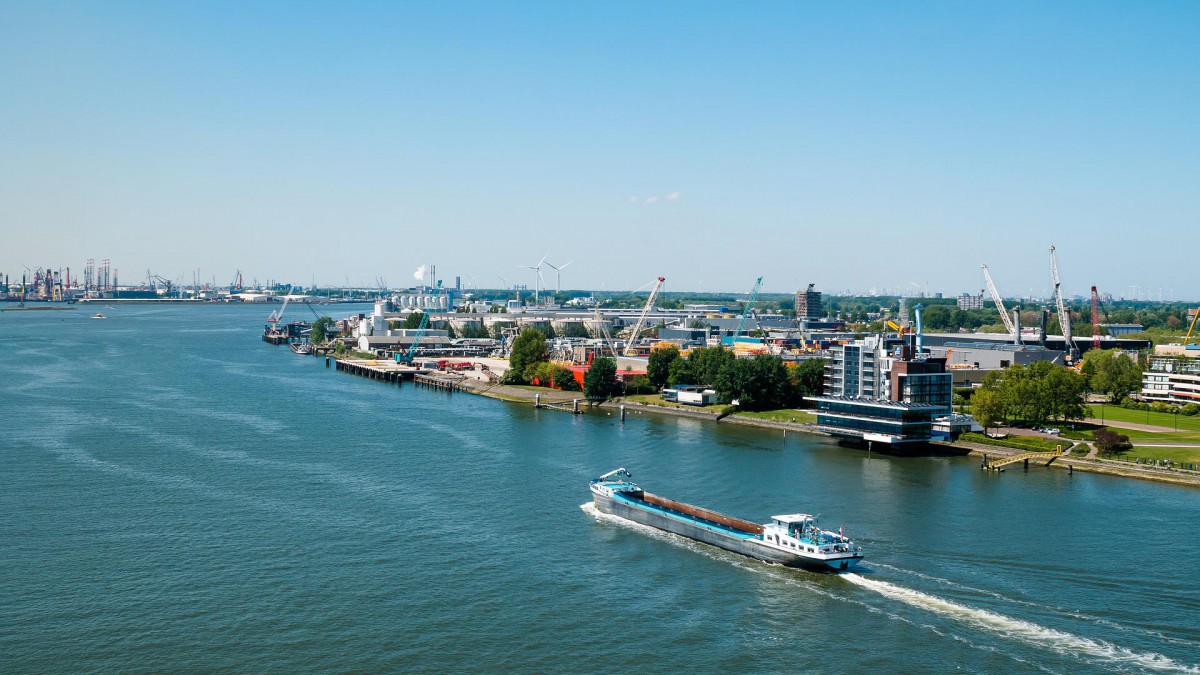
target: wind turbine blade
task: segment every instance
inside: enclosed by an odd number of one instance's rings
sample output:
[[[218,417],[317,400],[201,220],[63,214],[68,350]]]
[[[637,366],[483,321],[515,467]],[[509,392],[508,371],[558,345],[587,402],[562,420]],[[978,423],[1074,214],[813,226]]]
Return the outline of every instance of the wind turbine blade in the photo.
[[[562,264],[559,268],[555,268],[561,270],[576,261],[572,260],[567,263]]]

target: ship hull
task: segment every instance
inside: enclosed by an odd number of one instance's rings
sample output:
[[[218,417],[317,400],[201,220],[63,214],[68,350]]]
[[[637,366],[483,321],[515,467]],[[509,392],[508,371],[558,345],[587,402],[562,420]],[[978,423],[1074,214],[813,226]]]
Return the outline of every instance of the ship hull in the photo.
[[[859,561],[859,556],[825,560],[809,558],[766,546],[757,537],[745,537],[725,533],[718,529],[668,515],[659,511],[593,491],[594,505],[601,512],[619,517],[766,562],[787,566],[827,572],[847,570]]]

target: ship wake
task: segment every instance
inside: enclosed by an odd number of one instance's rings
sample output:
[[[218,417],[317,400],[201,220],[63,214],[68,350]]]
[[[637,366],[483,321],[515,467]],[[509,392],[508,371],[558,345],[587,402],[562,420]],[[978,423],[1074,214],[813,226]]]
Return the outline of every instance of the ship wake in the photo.
[[[852,573],[840,575],[845,580],[878,593],[890,599],[963,622],[976,628],[1032,645],[1046,647],[1063,654],[1089,657],[1103,661],[1119,663],[1141,669],[1195,673],[1200,673],[1200,668],[1179,663],[1162,654],[1138,652],[1102,641],[1083,637],[1004,615],[968,606],[904,587]]]

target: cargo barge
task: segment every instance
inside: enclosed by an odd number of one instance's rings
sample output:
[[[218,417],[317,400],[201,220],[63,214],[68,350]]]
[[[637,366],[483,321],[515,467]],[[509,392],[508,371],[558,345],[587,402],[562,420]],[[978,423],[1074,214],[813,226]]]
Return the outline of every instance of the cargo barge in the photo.
[[[863,559],[863,551],[840,532],[820,530],[816,517],[808,514],[775,515],[768,524],[755,523],[648,493],[631,481],[631,474],[622,467],[592,480],[589,486],[598,511],[679,535],[766,562],[823,571],[846,571]]]

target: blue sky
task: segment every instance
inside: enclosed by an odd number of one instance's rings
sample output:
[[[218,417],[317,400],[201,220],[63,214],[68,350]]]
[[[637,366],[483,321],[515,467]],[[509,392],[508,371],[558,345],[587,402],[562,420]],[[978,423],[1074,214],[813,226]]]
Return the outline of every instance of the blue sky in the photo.
[[[3,0],[0,17],[0,272],[19,274],[23,265],[82,268],[85,258],[111,258],[126,282],[154,273],[230,281],[236,269],[261,280],[407,284],[418,264],[434,263],[443,279],[473,276],[480,287],[533,280],[517,265],[575,260],[562,274],[565,288],[631,288],[665,275],[668,290],[746,290],[760,274],[768,291],[791,291],[812,281],[827,291],[911,288],[913,283],[950,294],[983,287],[978,264],[987,261],[1004,294],[1041,293],[1049,284],[1047,246],[1057,244],[1066,292],[1083,293],[1094,283],[1120,297],[1136,285],[1200,300],[1194,243],[1200,209],[1200,3],[780,3],[18,2]]]

